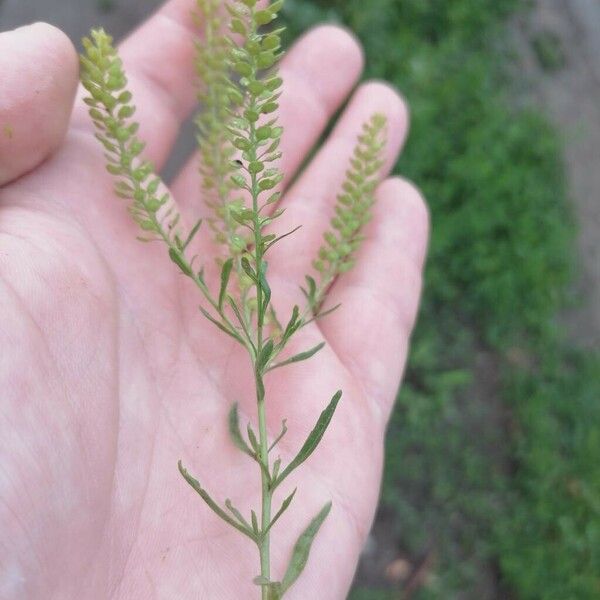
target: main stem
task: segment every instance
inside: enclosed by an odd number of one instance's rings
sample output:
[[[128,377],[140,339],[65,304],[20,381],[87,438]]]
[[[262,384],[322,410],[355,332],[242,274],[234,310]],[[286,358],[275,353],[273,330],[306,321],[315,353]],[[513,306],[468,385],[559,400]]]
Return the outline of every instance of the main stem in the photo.
[[[264,533],[270,524],[271,514],[271,496],[270,483],[267,474],[269,470],[268,461],[268,443],[266,421],[266,415],[264,395],[259,392],[262,388],[262,383],[257,380],[257,395],[259,427],[260,455],[260,460],[266,466],[266,470],[261,468],[262,488],[262,505],[261,528]],[[270,581],[270,535],[268,532],[263,534],[260,540],[260,552],[261,574],[265,581]],[[266,586],[262,586],[262,600],[268,600],[269,596],[269,591]]]
[[[271,493],[269,477],[270,469],[268,451],[268,442],[263,374],[257,367],[255,362],[255,381],[259,428],[260,460],[263,466],[261,470],[262,494],[261,529],[262,533],[259,543],[261,571],[261,576],[264,581],[270,581],[270,535],[267,531],[271,518]],[[251,177],[252,198],[254,217],[254,255],[256,272],[258,276],[257,285],[257,357],[261,355],[264,339],[264,316],[262,279],[260,275],[263,269],[263,255],[258,200],[260,192],[258,185],[257,175],[252,172]],[[256,149],[256,126],[252,124],[250,130],[251,161],[255,161],[257,156]],[[269,587],[262,585],[262,600],[269,600]]]

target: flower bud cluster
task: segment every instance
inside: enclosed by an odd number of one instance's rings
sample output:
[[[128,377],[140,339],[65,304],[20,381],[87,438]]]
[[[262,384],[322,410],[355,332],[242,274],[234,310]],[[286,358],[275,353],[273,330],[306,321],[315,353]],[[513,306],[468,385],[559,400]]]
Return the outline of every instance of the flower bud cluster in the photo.
[[[384,162],[383,153],[387,143],[387,120],[384,115],[376,114],[364,125],[352,158],[350,162],[351,166],[347,173],[335,207],[335,215],[331,221],[331,229],[324,233],[325,244],[319,250],[317,259],[313,263],[314,268],[321,274],[321,281],[327,285],[338,275],[350,270],[354,265],[356,252],[364,239],[363,229],[371,218],[371,209],[375,201],[375,192],[380,180],[380,172]]]
[[[136,135],[139,125],[131,120],[135,112],[131,93],[126,90],[127,82],[121,59],[117,55],[111,37],[102,29],[92,30],[89,38],[83,38],[84,53],[80,58],[82,69],[81,79],[84,87],[90,95],[83,100],[89,107],[89,113],[97,130],[96,137],[104,147],[107,171],[116,177],[115,190],[118,196],[131,201],[129,210],[142,231],[163,236],[166,230],[171,233],[179,217],[169,212],[162,217],[171,219],[165,231],[156,215],[169,199],[168,194],[158,194],[161,180],[155,176],[152,165],[141,158],[145,145]]]

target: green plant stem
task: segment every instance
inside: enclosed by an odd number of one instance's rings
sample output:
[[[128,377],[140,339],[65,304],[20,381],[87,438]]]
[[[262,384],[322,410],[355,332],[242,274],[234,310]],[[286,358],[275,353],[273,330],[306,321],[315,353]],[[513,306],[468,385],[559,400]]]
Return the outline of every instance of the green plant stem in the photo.
[[[272,492],[270,478],[269,454],[263,374],[255,364],[255,379],[259,430],[260,460],[262,464],[261,473],[261,535],[259,543],[261,574],[263,581],[270,581],[270,535],[269,530],[271,515]],[[259,199],[260,191],[256,172],[250,172],[253,214],[254,244],[253,250],[255,266],[257,277],[256,287],[257,291],[257,338],[256,342],[257,356],[260,356],[263,348],[265,309],[262,302],[264,297],[261,272],[263,272],[263,249],[259,208]],[[258,142],[255,123],[251,123],[249,134],[250,150],[249,154],[250,162],[256,161]],[[262,585],[261,590],[262,600],[269,600],[270,593],[268,586]],[[256,103],[253,98],[250,105],[250,110],[256,110]],[[254,8],[252,14],[251,22],[254,22]]]
[[[261,472],[262,491],[261,498],[262,507],[261,524],[262,534],[260,542],[260,552],[261,574],[265,581],[270,581],[270,535],[268,531],[271,515],[271,494],[269,472],[268,440],[266,420],[266,412],[264,392],[263,373],[255,369],[257,403],[259,426],[260,460],[263,465]],[[251,174],[251,182],[254,217],[254,253],[255,265],[257,274],[261,274],[263,267],[263,256],[258,207],[258,201],[259,191],[256,174]],[[263,344],[264,314],[262,280],[260,275],[257,279],[257,357],[262,353]],[[256,143],[256,129],[253,123],[250,130],[251,144]],[[268,600],[270,589],[266,586],[262,586],[262,600]],[[256,160],[256,152],[254,149],[251,153],[251,161]]]
[[[257,379],[257,393],[260,451],[260,459],[267,468],[267,470],[261,468],[262,494],[262,505],[261,526],[262,534],[260,540],[260,553],[261,575],[266,581],[270,580],[270,535],[269,531],[271,516],[271,506],[272,500],[269,476],[268,475],[268,442],[266,422],[266,412],[264,394],[261,394],[262,382]],[[262,586],[262,600],[268,600],[269,591],[266,586]]]

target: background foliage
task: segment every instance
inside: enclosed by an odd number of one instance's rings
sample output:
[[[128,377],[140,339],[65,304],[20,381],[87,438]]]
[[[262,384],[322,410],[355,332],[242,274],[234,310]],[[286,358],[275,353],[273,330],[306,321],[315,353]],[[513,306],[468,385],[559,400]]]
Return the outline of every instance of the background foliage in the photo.
[[[287,0],[286,16],[293,35],[324,19],[345,23],[360,36],[368,53],[368,76],[389,79],[407,96],[412,112],[412,134],[396,171],[418,183],[431,205],[433,232],[424,302],[407,377],[390,427],[382,508],[374,537],[414,565],[427,563],[426,573],[410,593],[411,599],[457,599],[582,600],[600,597],[600,467],[595,457],[600,456],[600,359],[567,347],[556,327],[556,315],[564,304],[571,274],[573,234],[557,137],[540,113],[516,107],[507,73],[510,57],[502,26],[512,11],[522,9],[517,0],[373,0]],[[381,574],[362,567],[352,597],[356,600],[386,600],[403,597]]]

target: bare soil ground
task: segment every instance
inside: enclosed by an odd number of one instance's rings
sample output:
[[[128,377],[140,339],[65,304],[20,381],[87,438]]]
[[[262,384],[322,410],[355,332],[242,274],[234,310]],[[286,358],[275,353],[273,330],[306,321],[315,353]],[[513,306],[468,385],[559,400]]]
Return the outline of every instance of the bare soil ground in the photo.
[[[528,86],[526,91],[528,98],[551,118],[564,138],[565,158],[571,198],[578,229],[578,247],[580,258],[580,276],[576,289],[577,307],[565,316],[573,341],[586,347],[600,349],[600,0],[535,0],[533,11],[516,19],[514,30],[518,53]],[[554,68],[542,65],[535,51],[533,41],[545,38],[555,41],[554,49],[561,57]]]

